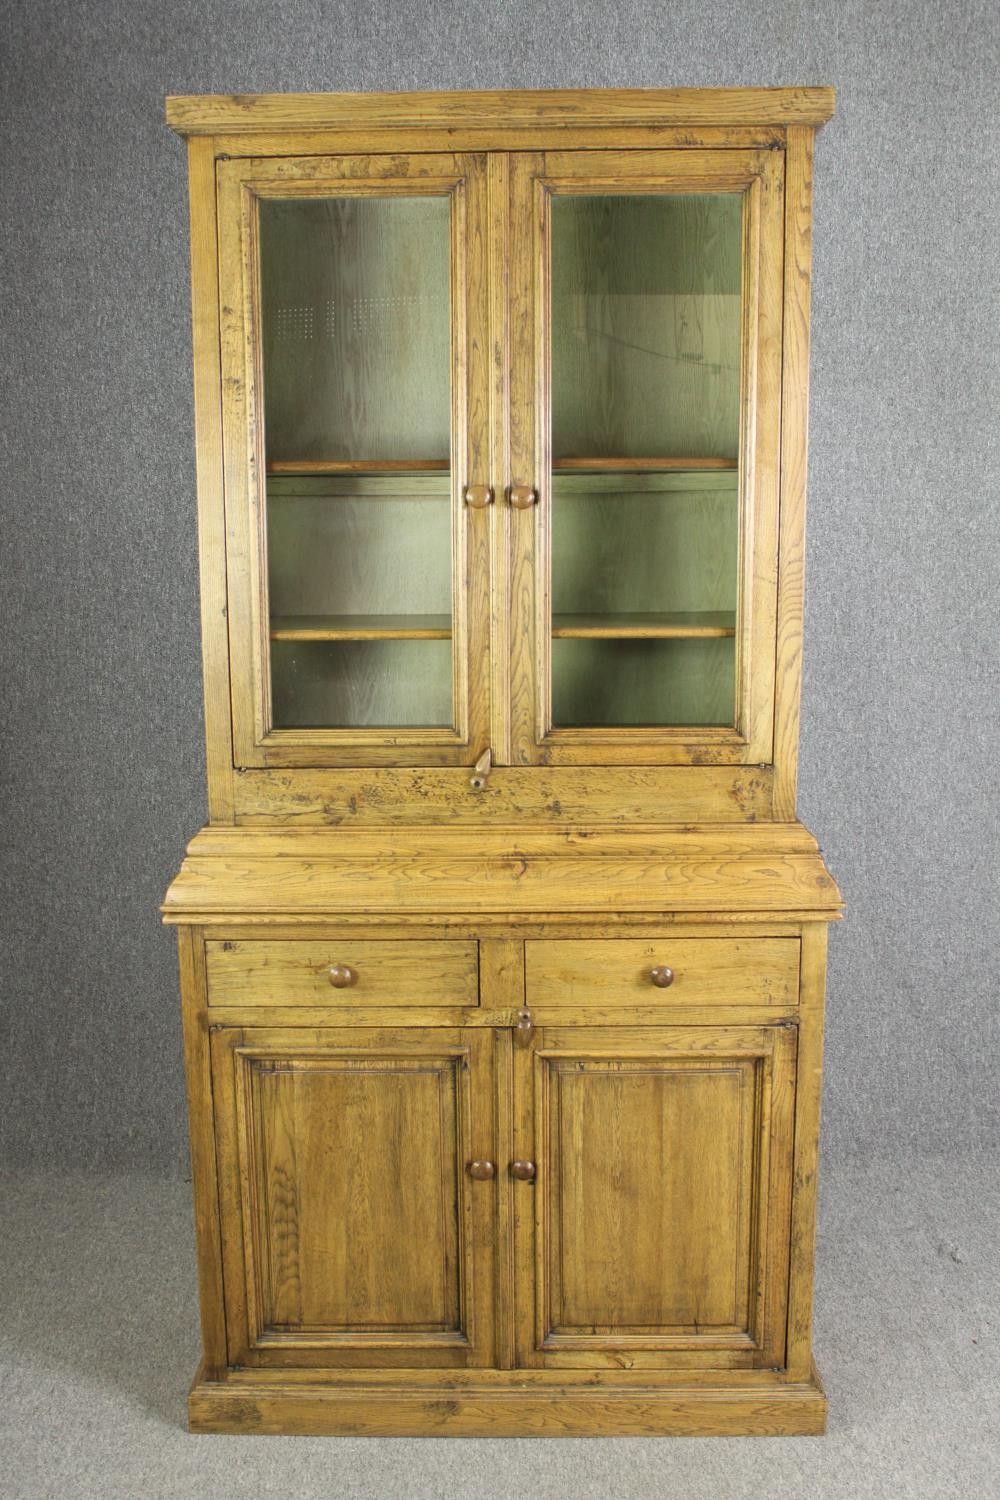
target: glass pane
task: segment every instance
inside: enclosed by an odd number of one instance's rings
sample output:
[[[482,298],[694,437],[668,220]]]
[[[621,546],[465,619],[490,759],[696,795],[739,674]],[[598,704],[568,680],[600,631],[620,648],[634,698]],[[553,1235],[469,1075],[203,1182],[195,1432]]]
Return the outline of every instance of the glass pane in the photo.
[[[552,202],[552,595],[553,599],[552,714],[556,727],[731,726],[735,719],[735,636],[738,578],[738,468],[741,377],[742,200],[740,194],[555,196]]]
[[[452,693],[450,644],[445,640],[393,640],[326,642],[274,642],[272,646],[273,710],[276,725],[321,728],[331,725],[415,727],[450,724]]]
[[[260,204],[263,374],[267,465],[267,528],[273,722],[276,727],[446,727],[453,724],[450,426],[450,205],[447,197],[266,200]]]
[[[449,388],[449,262],[450,200],[444,197],[263,200],[260,205],[260,249],[263,302],[263,348],[268,460],[447,460],[450,449]]]

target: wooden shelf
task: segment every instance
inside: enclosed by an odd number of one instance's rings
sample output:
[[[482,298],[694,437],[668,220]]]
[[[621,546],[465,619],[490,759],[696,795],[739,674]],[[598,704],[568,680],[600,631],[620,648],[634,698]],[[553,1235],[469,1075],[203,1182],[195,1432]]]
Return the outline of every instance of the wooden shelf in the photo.
[[[273,476],[386,475],[413,473],[448,473],[451,461],[444,459],[273,460],[266,464],[266,473]],[[552,463],[553,472],[596,471],[600,473],[626,473],[716,471],[735,471],[739,467],[737,458],[668,456],[654,457],[575,457],[555,458]]]
[[[449,615],[306,615],[272,617],[270,624],[270,639],[277,641],[357,641],[450,639],[452,634],[451,619]]]
[[[738,460],[734,458],[676,456],[662,457],[574,457],[553,458],[552,467],[554,472],[573,470],[631,471],[642,472],[653,470],[734,470],[738,469]]]
[[[694,612],[620,613],[596,614],[557,614],[553,616],[552,637],[562,639],[692,639],[733,637],[735,633],[735,614],[727,611],[717,612]]]
[[[267,473],[276,475],[341,474],[349,473],[368,474],[410,472],[447,472],[450,467],[450,459],[403,459],[312,460],[273,460],[266,464]],[[588,457],[573,456],[553,459],[553,471],[589,469],[612,471],[687,470],[735,470],[738,466],[737,458],[719,457],[665,456],[655,457]]]
[[[450,459],[435,459],[305,460],[274,460],[267,463],[266,472],[273,475],[386,474],[405,472],[447,472],[450,467]]]
[[[560,614],[553,616],[552,637],[562,639],[685,639],[734,637],[736,616],[731,612],[676,612]],[[451,639],[451,618],[446,615],[307,615],[272,617],[269,636],[276,641],[416,640]]]

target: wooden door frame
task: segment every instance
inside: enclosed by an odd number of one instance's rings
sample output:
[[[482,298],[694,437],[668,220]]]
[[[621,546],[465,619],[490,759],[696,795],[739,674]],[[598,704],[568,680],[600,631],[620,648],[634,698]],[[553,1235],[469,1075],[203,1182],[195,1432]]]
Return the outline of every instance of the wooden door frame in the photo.
[[[340,156],[221,160],[216,163],[228,626],[234,766],[239,767],[442,766],[471,764],[489,740],[490,512],[464,506],[464,489],[471,484],[491,485],[489,293],[487,263],[487,176],[485,155],[430,152],[390,156]],[[452,664],[456,723],[451,729],[275,729],[271,721],[267,589],[267,546],[263,390],[259,328],[259,200],[269,199],[432,197],[451,198],[451,338]]]
[[[515,764],[762,764],[771,762],[774,734],[784,247],[784,152],[769,150],[685,150],[557,151],[511,154],[510,372],[511,484],[535,488],[539,503],[513,516],[510,576],[510,623],[512,755]],[[549,201],[558,192],[626,194],[715,191],[744,195],[742,353],[744,368],[740,426],[740,568],[736,647],[737,719],[736,728],[554,729],[551,724],[550,654],[551,456]]]

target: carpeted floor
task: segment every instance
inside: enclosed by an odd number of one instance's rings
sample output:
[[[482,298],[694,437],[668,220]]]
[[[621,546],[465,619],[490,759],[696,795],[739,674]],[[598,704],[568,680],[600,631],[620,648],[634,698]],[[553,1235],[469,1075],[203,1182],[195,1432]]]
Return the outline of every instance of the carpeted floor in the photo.
[[[998,1218],[1000,1179],[996,1161],[934,1160],[901,1168],[880,1163],[827,1170],[823,1187],[815,1348],[831,1401],[830,1432],[822,1439],[420,1440],[192,1437],[184,1428],[184,1393],[198,1356],[188,1184],[144,1178],[24,1177],[4,1183],[0,1223],[0,1496],[14,1500],[138,1497],[285,1497],[289,1500],[340,1497],[570,1497],[575,1500],[665,1496],[665,1500],[762,1500],[962,1497],[967,1500],[1000,1495],[1000,1359],[998,1355]]]

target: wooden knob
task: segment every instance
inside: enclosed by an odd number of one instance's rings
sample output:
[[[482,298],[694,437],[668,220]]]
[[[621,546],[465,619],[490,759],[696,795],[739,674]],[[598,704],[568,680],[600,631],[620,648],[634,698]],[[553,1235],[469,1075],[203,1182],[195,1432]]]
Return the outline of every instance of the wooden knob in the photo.
[[[536,490],[528,486],[511,486],[509,493],[509,500],[512,507],[523,510],[531,507],[536,504],[538,496]]]
[[[467,1169],[470,1177],[478,1181],[485,1181],[494,1179],[496,1175],[495,1164],[491,1161],[483,1159],[478,1159],[468,1162]]]
[[[536,1176],[536,1168],[534,1162],[527,1160],[516,1160],[510,1163],[510,1175],[520,1181],[534,1181]]]
[[[493,502],[493,491],[491,487],[483,485],[471,485],[466,487],[464,497],[466,505],[475,509],[482,509],[488,507]]]
[[[653,984],[658,987],[663,988],[669,987],[673,983],[675,976],[674,972],[669,966],[663,965],[652,968],[650,972],[650,978]]]
[[[329,971],[330,983],[337,988],[344,988],[352,986],[357,981],[357,973],[350,966],[342,964],[332,965]]]

